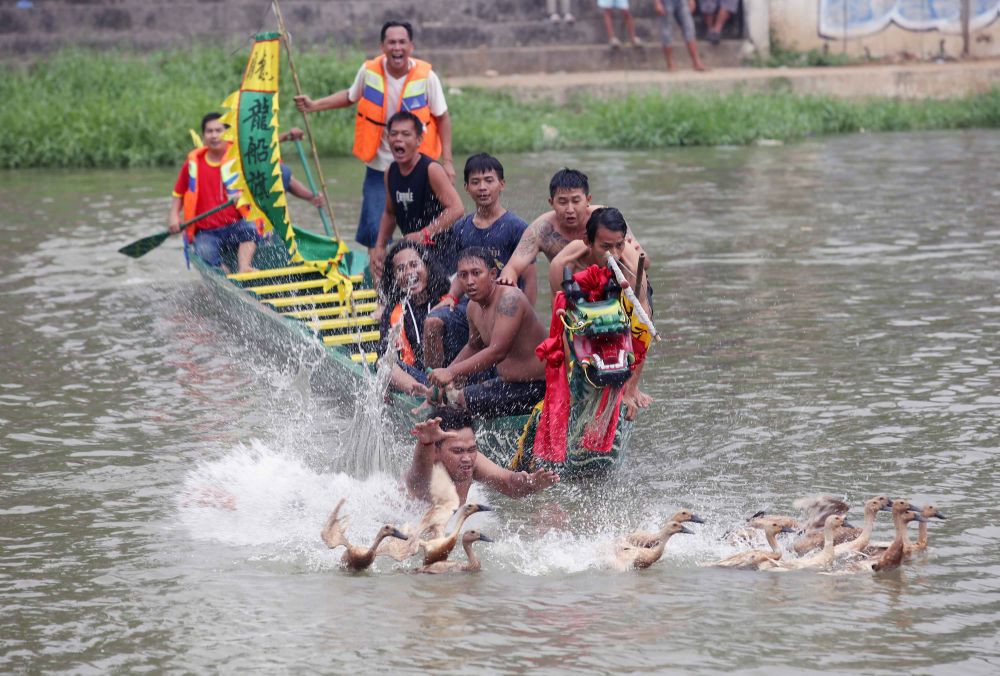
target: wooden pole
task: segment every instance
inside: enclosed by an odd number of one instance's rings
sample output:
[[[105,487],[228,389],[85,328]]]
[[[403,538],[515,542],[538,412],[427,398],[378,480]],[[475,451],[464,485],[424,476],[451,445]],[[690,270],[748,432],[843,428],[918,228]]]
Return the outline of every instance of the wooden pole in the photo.
[[[337,228],[322,169],[315,140],[311,130],[311,126],[308,115],[304,112],[302,114],[306,130],[310,142],[320,186],[336,239],[342,241],[341,237]],[[302,96],[302,90],[294,63],[287,32],[277,0],[272,0],[272,8],[277,20],[282,41],[284,44],[288,59],[290,70],[292,74],[297,94]]]
[[[963,44],[962,52],[963,58],[968,58],[971,52],[970,45],[971,2],[971,0],[962,0],[961,11],[962,36]]]
[[[643,283],[645,270],[645,255],[643,252],[639,257],[635,277],[635,289],[637,297],[641,302],[645,296],[645,284]]]

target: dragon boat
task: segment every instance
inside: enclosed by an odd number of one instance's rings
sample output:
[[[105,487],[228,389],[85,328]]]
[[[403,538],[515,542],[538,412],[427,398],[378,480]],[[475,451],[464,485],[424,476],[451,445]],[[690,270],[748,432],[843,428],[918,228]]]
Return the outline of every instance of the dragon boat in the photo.
[[[372,282],[366,252],[350,250],[343,241],[292,226],[280,174],[281,153],[278,138],[278,87],[281,33],[257,34],[240,88],[223,102],[227,138],[232,144],[225,160],[238,177],[226,190],[237,205],[265,233],[253,261],[255,272],[228,274],[200,259],[190,246],[186,255],[215,295],[237,309],[232,318],[258,335],[278,335],[277,341],[291,340],[321,350],[335,393],[349,400],[374,387],[379,332],[377,291]],[[547,397],[528,414],[474,420],[478,449],[499,465],[518,470],[547,467],[566,477],[604,471],[622,462],[635,424],[625,419],[621,391],[634,363],[633,330],[627,302],[611,282],[601,280],[599,292],[586,297],[575,278],[568,278],[558,299],[549,339],[538,350],[547,363]],[[384,391],[388,421],[401,435],[423,416],[418,412],[422,401],[399,392]]]

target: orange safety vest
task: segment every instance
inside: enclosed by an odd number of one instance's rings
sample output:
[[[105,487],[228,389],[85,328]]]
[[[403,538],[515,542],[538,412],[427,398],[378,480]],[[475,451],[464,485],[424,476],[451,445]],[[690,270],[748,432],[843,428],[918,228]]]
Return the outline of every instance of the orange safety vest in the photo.
[[[192,150],[187,156],[189,177],[187,190],[182,197],[183,214],[185,222],[197,216],[197,208],[199,183],[197,179],[199,158],[208,152],[208,147],[200,147]],[[234,186],[239,174],[233,170],[234,160],[224,160],[220,167],[220,171],[226,194],[228,198],[238,199],[241,191]],[[185,233],[188,242],[192,242],[198,227],[197,221],[188,226]],[[236,208],[243,218],[247,218],[250,210],[248,206]],[[227,153],[228,147],[232,142],[227,142]]]
[[[400,353],[400,360],[405,363],[412,366],[416,364],[416,357],[408,338],[404,327],[400,334],[397,346]],[[395,327],[400,321],[404,321],[404,303],[399,303],[393,309],[390,315],[390,326]]]
[[[386,80],[384,68],[385,55],[365,62],[365,80],[362,95],[357,104],[355,136],[353,154],[366,164],[376,157],[386,122],[391,115],[386,111]],[[414,58],[414,65],[410,68],[401,93],[398,110],[406,110],[416,115],[424,125],[423,141],[418,150],[434,159],[438,159],[442,150],[437,124],[430,111],[427,94],[428,78],[431,71],[431,63]]]

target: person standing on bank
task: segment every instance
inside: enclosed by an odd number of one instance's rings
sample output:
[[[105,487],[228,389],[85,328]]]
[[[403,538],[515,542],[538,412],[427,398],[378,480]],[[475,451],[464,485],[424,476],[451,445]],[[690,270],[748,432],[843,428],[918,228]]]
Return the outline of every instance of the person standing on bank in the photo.
[[[441,165],[419,151],[423,141],[423,132],[420,119],[410,111],[399,111],[390,118],[387,125],[390,147],[394,160],[384,174],[385,207],[381,217],[376,241],[369,258],[374,278],[381,278],[386,249],[397,225],[406,239],[420,243],[430,248],[433,255],[441,262],[450,254],[449,243],[435,236],[450,230],[452,226],[463,214],[463,205],[457,192]]]
[[[367,165],[362,193],[363,199],[356,240],[370,250],[375,246],[381,216],[385,207],[384,172],[394,160],[389,145],[386,120],[399,110],[410,111],[416,115],[424,127],[421,152],[433,159],[439,160],[450,182],[455,178],[452,154],[452,134],[451,123],[441,83],[428,62],[411,58],[413,30],[409,22],[387,21],[381,28],[381,55],[363,63],[351,87],[317,100],[301,95],[294,98],[297,109],[304,113],[343,108],[357,104],[353,154]]]

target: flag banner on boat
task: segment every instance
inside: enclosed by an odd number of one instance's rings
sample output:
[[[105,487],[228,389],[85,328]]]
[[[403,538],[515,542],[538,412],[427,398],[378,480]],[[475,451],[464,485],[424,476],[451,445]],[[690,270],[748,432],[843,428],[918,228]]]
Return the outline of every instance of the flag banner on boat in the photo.
[[[285,243],[291,261],[311,266],[327,277],[329,282],[324,292],[336,287],[347,302],[351,292],[351,282],[337,270],[340,261],[349,248],[339,241],[335,256],[321,260],[307,260],[300,251],[288,212],[286,195],[282,180],[278,117],[279,105],[280,33],[274,32],[257,34],[244,74],[241,87],[226,98],[222,105],[225,110],[221,121],[228,126],[223,138],[233,141],[225,161],[231,161],[238,177],[234,188],[239,190],[237,206],[249,208],[248,218],[262,224],[262,234],[273,233]]]

